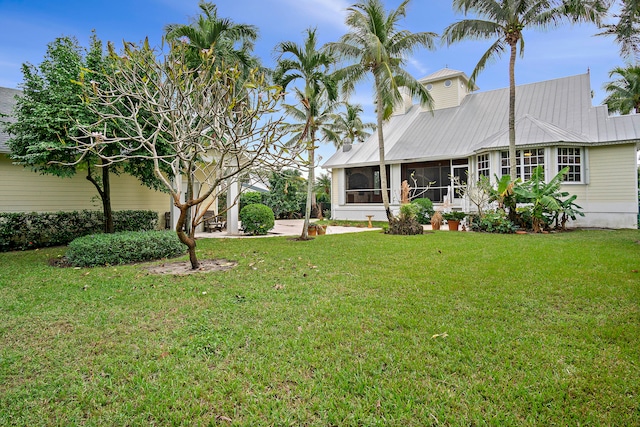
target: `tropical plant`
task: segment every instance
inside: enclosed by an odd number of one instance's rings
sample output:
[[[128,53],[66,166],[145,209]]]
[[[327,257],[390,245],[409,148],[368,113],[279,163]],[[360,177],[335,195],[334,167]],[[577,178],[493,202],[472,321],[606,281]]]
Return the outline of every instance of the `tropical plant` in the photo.
[[[413,200],[410,203],[418,207],[418,210],[416,218],[420,224],[429,224],[431,218],[434,213],[433,202],[428,198],[417,198]]]
[[[614,80],[605,84],[604,88],[608,95],[604,101],[610,112],[623,114],[623,115],[640,112],[640,66],[636,65],[628,65],[625,67],[616,67],[609,72],[609,78],[617,76]]]
[[[329,139],[333,142],[336,148],[341,148],[344,144],[349,145],[358,142],[363,142],[372,134],[367,130],[376,130],[376,125],[370,122],[364,123],[361,117],[363,110],[362,106],[357,104],[353,105],[345,102],[345,110],[334,114],[332,117],[333,121],[332,125],[332,132]]]
[[[308,177],[307,200],[301,239],[306,240],[308,236],[308,230],[313,202],[315,178],[315,152],[318,132],[330,113],[338,96],[336,80],[330,69],[335,63],[334,57],[327,50],[317,49],[316,29],[307,29],[304,45],[300,45],[289,41],[280,43],[276,48],[278,55],[278,62],[274,74],[274,82],[286,89],[291,84],[297,81],[301,82],[302,88],[296,87],[295,92],[302,109],[291,105],[287,107],[287,113],[299,120],[299,124],[290,128],[295,133],[294,142],[304,144],[308,153]]]
[[[218,17],[216,4],[201,0],[198,5],[202,13],[189,24],[170,24],[165,27],[166,38],[170,41],[182,40],[188,45],[186,58],[192,68],[197,67],[201,62],[201,51],[209,50],[215,60],[215,64],[219,66],[223,64],[238,64],[245,72],[259,65],[259,59],[252,54],[254,43],[258,37],[258,28],[252,25],[234,23],[231,19]]]
[[[401,87],[405,87],[412,97],[418,97],[422,104],[432,108],[433,102],[426,88],[408,73],[403,68],[408,56],[419,47],[434,48],[435,33],[427,32],[414,33],[399,29],[400,20],[406,16],[409,0],[402,1],[398,8],[387,13],[381,0],[365,0],[349,7],[346,21],[349,31],[338,42],[329,44],[329,49],[337,53],[340,57],[355,62],[342,69],[340,73],[343,78],[343,87],[346,94],[351,94],[356,83],[361,81],[369,74],[373,75],[377,121],[380,176],[383,202],[387,218],[390,222],[393,217],[390,207],[386,169],[383,124],[392,114],[394,104],[402,100]]]
[[[264,203],[271,208],[278,219],[295,217],[299,215],[305,203],[306,196],[305,187],[306,181],[302,176],[300,171],[296,169],[285,169],[279,172],[272,172],[269,181],[270,192],[265,196]]]
[[[444,212],[442,213],[443,219],[447,220],[448,221],[454,220],[455,221],[461,221],[468,215],[464,212],[460,211],[453,211],[449,212]]]
[[[603,0],[604,6],[606,7],[620,4],[620,11],[613,15],[618,21],[612,24],[602,25],[602,27],[605,31],[599,34],[613,36],[620,47],[620,52],[624,57],[637,59],[640,53],[640,0],[621,0],[619,3],[611,0]]]
[[[493,233],[501,233],[503,234],[514,233],[516,229],[515,225],[509,220],[504,210],[500,209],[495,211],[486,211],[483,215],[473,218],[470,222],[470,227],[472,231],[477,231]]]
[[[509,66],[509,159],[511,180],[515,180],[517,176],[515,118],[516,88],[515,77],[515,65],[517,53],[524,54],[524,30],[533,28],[542,29],[555,27],[565,20],[599,23],[606,10],[599,1],[565,0],[453,0],[454,9],[466,15],[471,14],[478,17],[462,20],[448,26],[443,33],[442,38],[448,45],[468,39],[490,39],[495,41],[481,57],[471,75],[469,85],[474,85],[477,78],[489,62],[502,54],[508,47],[510,56]]]
[[[527,207],[531,214],[533,231],[537,233],[548,227],[561,210],[562,199],[570,195],[568,192],[560,192],[563,177],[567,174],[569,167],[563,169],[547,183],[544,176],[544,166],[538,166],[532,172],[531,178],[527,181],[514,187],[514,193],[521,203],[527,203]],[[572,211],[580,207],[573,204]]]

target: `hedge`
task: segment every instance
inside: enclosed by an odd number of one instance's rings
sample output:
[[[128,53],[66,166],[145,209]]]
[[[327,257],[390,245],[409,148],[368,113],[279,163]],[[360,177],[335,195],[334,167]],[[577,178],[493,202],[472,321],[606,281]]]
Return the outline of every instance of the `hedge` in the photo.
[[[94,234],[77,238],[69,244],[66,254],[67,261],[73,266],[82,267],[88,267],[125,264],[173,257],[184,254],[187,247],[181,243],[174,231],[155,231],[121,232],[110,234]]]
[[[33,249],[43,247],[66,245],[77,237],[103,232],[103,212],[84,210],[82,211],[35,213],[0,213],[0,252],[15,250]],[[137,210],[129,210],[113,212],[115,231],[141,231],[157,229],[158,213],[153,211]]]

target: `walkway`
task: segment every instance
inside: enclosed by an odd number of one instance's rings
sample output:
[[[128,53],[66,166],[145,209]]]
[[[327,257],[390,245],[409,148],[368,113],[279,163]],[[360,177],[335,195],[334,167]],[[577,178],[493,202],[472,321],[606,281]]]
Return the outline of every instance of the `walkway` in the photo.
[[[221,232],[196,232],[196,238],[253,238],[266,237],[289,236],[301,236],[304,220],[302,219],[295,219],[291,220],[275,220],[275,226],[266,236],[250,236],[242,234],[238,235],[229,235],[226,230]],[[326,232],[327,235],[334,234],[339,234],[360,232],[367,231],[382,230],[379,228],[354,227],[336,226],[328,225]]]

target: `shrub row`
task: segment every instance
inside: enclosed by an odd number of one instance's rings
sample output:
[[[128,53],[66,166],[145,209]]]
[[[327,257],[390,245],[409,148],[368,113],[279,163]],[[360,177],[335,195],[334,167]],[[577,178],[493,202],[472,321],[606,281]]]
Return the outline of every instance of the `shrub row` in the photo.
[[[75,239],[69,244],[66,254],[67,261],[73,266],[84,267],[125,264],[174,257],[185,253],[186,247],[180,241],[175,232],[167,231],[141,231],[139,232],[122,232],[111,234],[93,234]]]
[[[79,237],[94,233],[99,233],[103,231],[103,212],[84,210],[82,211],[38,213],[0,213],[0,252],[14,250],[21,250],[52,246],[64,245]],[[127,210],[113,212],[115,231],[137,231],[152,230],[156,228],[158,223],[158,213],[153,211],[139,210]]]

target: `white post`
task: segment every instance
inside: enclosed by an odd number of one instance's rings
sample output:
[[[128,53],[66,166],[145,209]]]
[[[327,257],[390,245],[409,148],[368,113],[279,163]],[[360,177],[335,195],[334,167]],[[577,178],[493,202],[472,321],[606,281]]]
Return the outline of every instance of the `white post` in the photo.
[[[235,235],[239,234],[239,199],[234,203],[238,197],[239,193],[240,185],[239,181],[235,177],[229,179],[228,185],[227,196],[227,233],[230,235]]]

